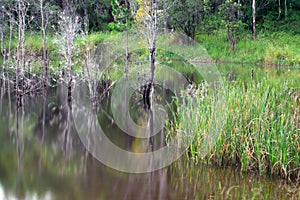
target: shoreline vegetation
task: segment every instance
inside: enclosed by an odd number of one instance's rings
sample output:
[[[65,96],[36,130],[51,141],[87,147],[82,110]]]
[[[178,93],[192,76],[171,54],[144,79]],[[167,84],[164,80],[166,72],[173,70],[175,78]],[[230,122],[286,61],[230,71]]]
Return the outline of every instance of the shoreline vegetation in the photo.
[[[278,176],[285,179],[294,180],[300,180],[300,87],[300,74],[299,70],[300,52],[296,47],[300,41],[300,36],[277,34],[271,39],[260,39],[256,41],[244,40],[236,44],[236,51],[232,52],[224,35],[197,35],[196,40],[205,47],[217,65],[223,76],[226,90],[225,104],[227,108],[226,121],[216,144],[206,156],[201,156],[204,135],[201,133],[207,133],[213,118],[212,108],[214,100],[214,96],[208,92],[204,98],[197,98],[198,112],[192,115],[202,116],[186,120],[184,113],[193,112],[187,107],[179,107],[175,115],[178,119],[166,128],[170,135],[176,132],[179,127],[192,123],[194,135],[194,141],[188,150],[187,157],[197,163],[200,160],[218,166],[231,166],[238,167],[242,172],[249,171]],[[94,47],[112,35],[104,33],[94,33],[87,36],[89,40],[82,42],[83,38],[79,38],[74,42],[78,49],[77,56],[81,57],[87,46]],[[27,38],[25,45],[27,49],[26,53],[42,61],[43,42],[41,37],[35,35]],[[50,62],[49,69],[50,76],[56,77],[59,68],[54,67],[60,65],[59,56],[54,56],[59,53],[54,44],[55,38],[51,36],[47,41]],[[41,63],[35,61],[36,65],[31,67],[33,71],[42,73]],[[285,51],[277,50],[274,45],[281,46],[283,42]],[[255,63],[262,68],[246,67]],[[75,64],[73,70],[80,69],[80,65]],[[42,89],[42,81],[38,86]],[[246,63],[244,68],[239,66]],[[105,85],[106,80],[101,82]]]
[[[298,34],[293,35],[282,32],[260,34],[256,41],[251,38],[251,34],[246,33],[241,35],[239,40],[237,41],[235,51],[232,51],[224,33],[220,30],[212,34],[199,34],[195,36],[195,41],[199,43],[202,47],[206,49],[208,53],[216,64],[232,64],[253,65],[262,66],[279,67],[300,68],[300,49],[298,48],[300,45],[300,35]],[[92,33],[87,36],[78,37],[75,41],[75,46],[77,46],[79,56],[84,53],[85,48],[98,46],[103,41],[108,38],[113,38],[115,34],[99,32]],[[27,56],[43,57],[43,42],[42,35],[34,34],[26,37],[25,46]],[[54,68],[59,65],[59,57],[61,57],[57,44],[57,36],[48,36],[47,45],[50,63]],[[17,38],[13,38],[10,49],[15,49],[17,44]],[[9,48],[8,43],[5,43],[5,49]],[[0,60],[2,64],[3,57],[0,54]]]
[[[206,49],[216,63],[224,76],[226,92],[225,103],[227,109],[225,126],[213,150],[204,157],[200,156],[203,137],[200,133],[206,133],[209,127],[207,124],[211,124],[212,114],[207,111],[213,101],[213,95],[208,93],[204,100],[197,100],[200,113],[194,114],[203,117],[192,119],[192,125],[195,133],[194,143],[190,146],[187,156],[192,159],[216,164],[218,166],[237,166],[243,171],[257,171],[262,174],[277,175],[284,178],[299,180],[300,170],[300,121],[299,117],[300,109],[300,73],[298,69],[300,61],[300,50],[295,47],[300,45],[300,35],[274,34],[271,40],[269,35],[256,41],[242,40],[237,43],[235,52],[231,51],[225,35],[217,34],[209,35],[205,34],[196,36],[196,40]],[[75,42],[78,58],[82,57],[85,49],[90,47],[94,47],[112,35],[105,33],[95,33],[88,35],[87,41],[79,37]],[[42,62],[43,48],[42,36],[33,35],[27,38],[25,45],[26,54]],[[60,66],[59,51],[55,45],[55,37],[49,37],[47,41],[49,60],[49,75],[59,71],[55,66]],[[277,70],[266,74],[266,70],[260,69],[233,67],[237,64],[255,65],[267,67],[274,66]],[[185,121],[190,119],[179,119],[167,131],[176,132],[176,127],[184,126]],[[189,107],[181,107],[175,115],[183,117],[183,113],[190,112]],[[31,66],[33,71],[42,73],[42,69],[38,67],[43,65],[36,60],[36,66]],[[75,64],[73,69],[81,69],[80,64]],[[15,48],[16,43],[13,39],[11,49]],[[296,69],[290,71],[285,67]]]
[[[176,121],[168,126],[171,135],[178,130],[185,130],[192,129],[195,134],[193,134],[193,143],[189,146],[188,153],[185,155],[196,162],[212,164],[214,166],[224,167],[231,166],[239,169],[243,172],[257,172],[262,175],[268,175],[290,180],[299,181],[300,169],[299,162],[300,164],[300,106],[299,73],[291,72],[288,80],[282,77],[273,74],[268,76],[260,74],[259,77],[250,78],[251,69],[248,69],[248,79],[242,76],[233,81],[225,80],[224,83],[226,94],[224,101],[225,110],[221,114],[225,121],[221,130],[220,134],[216,139],[212,134],[212,139],[216,140],[216,144],[210,151],[203,155],[207,141],[212,133],[213,126],[221,122],[215,123],[215,116],[221,113],[216,113],[214,106],[215,96],[208,91],[203,99],[197,98],[196,103],[198,110],[195,111],[188,106],[180,106],[176,114]],[[196,99],[188,98],[189,103],[194,102]],[[197,94],[204,92],[198,89]],[[255,73],[263,73],[258,71],[256,69]]]
[[[49,179],[51,183],[37,188],[38,195],[42,193],[67,196],[86,191],[86,182],[103,189],[95,193],[87,192],[85,199],[102,198],[106,188],[101,186],[108,180],[115,187],[118,183],[110,177],[118,176],[125,190],[117,196],[142,199],[132,182],[144,184],[146,193],[141,196],[181,198],[172,194],[172,183],[178,184],[174,189],[182,188],[186,199],[201,198],[203,187],[205,198],[214,198],[220,190],[224,198],[274,197],[300,198],[300,0],[294,0],[135,0],[82,0],[78,1],[56,0],[47,1],[19,0],[0,0],[0,107],[3,117],[1,129],[4,146],[0,155],[3,159],[4,174],[3,178],[3,191],[25,198],[36,187],[30,188],[32,180],[39,185]],[[204,172],[209,181],[202,182],[187,170],[192,165],[198,174],[203,166],[208,166],[212,173]],[[56,190],[64,181],[69,182],[69,176],[77,177],[73,185],[75,193],[70,192],[69,188]],[[102,145],[108,140],[103,140],[95,135],[100,129],[116,147],[109,151],[110,145]],[[226,177],[222,172],[215,180],[210,177],[220,169],[229,168],[235,172]],[[145,177],[145,184],[130,176],[152,170],[150,175]],[[131,162],[131,156],[135,153],[144,153],[152,157],[137,156],[139,162]],[[276,188],[279,181],[292,186],[280,191]],[[169,144],[169,152],[155,152]],[[253,179],[243,177],[247,173],[258,178]],[[135,172],[124,178],[124,171]],[[184,162],[176,161],[179,152]],[[101,156],[106,163],[97,160],[97,154]],[[127,151],[127,155],[118,153],[120,149]],[[165,167],[155,175],[154,169]],[[76,123],[76,112],[81,114]],[[157,195],[153,188],[159,188]],[[14,158],[6,162],[8,156]],[[173,176],[172,170],[179,174]],[[57,178],[62,181],[52,181]]]
[[[253,64],[269,66],[289,66],[300,67],[300,49],[296,47],[300,45],[300,35],[296,35],[288,34],[283,32],[259,34],[257,40],[253,41],[250,34],[242,34],[236,44],[236,47],[234,53],[230,48],[225,35],[217,32],[217,33],[211,35],[205,34],[201,34],[196,37],[196,41],[200,43],[205,48],[206,48],[210,56],[215,60],[226,61],[236,63]]]

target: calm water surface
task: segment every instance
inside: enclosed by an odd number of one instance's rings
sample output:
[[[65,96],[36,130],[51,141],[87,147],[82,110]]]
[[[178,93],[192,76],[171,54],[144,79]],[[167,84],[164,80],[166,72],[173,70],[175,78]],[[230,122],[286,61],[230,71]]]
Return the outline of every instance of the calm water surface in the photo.
[[[138,200],[142,199],[146,200],[159,199],[164,200],[171,199],[175,200],[192,199],[252,199],[276,199],[299,198],[299,189],[293,184],[286,183],[275,178],[263,177],[254,174],[250,175],[238,173],[236,169],[221,169],[201,164],[196,165],[181,159],[164,169],[152,173],[140,174],[131,174],[116,171],[103,165],[86,152],[78,136],[69,113],[69,108],[66,103],[65,93],[59,88],[49,90],[46,100],[41,97],[25,98],[25,106],[16,112],[14,98],[10,102],[7,94],[1,97],[0,105],[0,199],[81,199]],[[109,101],[104,101],[98,111],[99,121],[109,138],[123,148],[138,151],[139,147],[133,139],[123,134],[114,124],[107,109],[109,105]],[[42,122],[45,115],[45,123]],[[136,117],[139,114],[137,110]]]

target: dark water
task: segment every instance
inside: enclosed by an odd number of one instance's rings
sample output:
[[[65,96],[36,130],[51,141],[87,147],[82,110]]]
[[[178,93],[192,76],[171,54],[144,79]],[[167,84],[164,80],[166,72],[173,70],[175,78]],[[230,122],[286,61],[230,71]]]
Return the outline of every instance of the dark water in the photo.
[[[10,101],[7,94],[1,97],[0,106],[0,199],[117,199],[139,200],[166,199],[243,199],[275,199],[300,198],[299,189],[293,184],[286,183],[277,179],[272,179],[268,177],[262,177],[254,174],[250,175],[238,173],[236,169],[221,169],[202,164],[195,165],[183,158],[177,161],[168,167],[151,173],[137,174],[132,174],[120,172],[103,165],[91,156],[85,149],[75,129],[70,112],[70,108],[66,102],[66,94],[62,88],[49,89],[46,99],[40,96],[24,99],[24,107],[16,111],[14,99]],[[124,148],[133,150],[137,148],[135,142],[129,137],[124,137],[120,130],[114,124],[108,113],[109,102],[103,101],[102,106],[103,110],[98,112],[100,121],[110,139]]]

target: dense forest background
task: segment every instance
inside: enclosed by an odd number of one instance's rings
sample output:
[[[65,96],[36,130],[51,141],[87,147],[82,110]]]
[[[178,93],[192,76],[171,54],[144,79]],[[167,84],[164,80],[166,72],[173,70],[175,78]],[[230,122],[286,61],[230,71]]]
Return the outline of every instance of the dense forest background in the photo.
[[[300,64],[299,48],[300,20],[300,2],[296,0],[100,0],[41,0],[37,1],[31,0],[1,0],[0,5],[0,30],[1,54],[0,58],[2,65],[1,73],[4,77],[4,66],[15,66],[17,77],[19,72],[23,75],[27,64],[29,69],[43,67],[44,77],[47,77],[48,71],[53,72],[61,71],[60,68],[67,68],[69,78],[74,68],[79,69],[80,57],[87,59],[91,46],[96,46],[106,38],[118,32],[124,32],[124,35],[128,35],[128,29],[134,29],[146,33],[150,49],[156,50],[156,32],[181,32],[200,43],[214,60],[257,63],[261,65],[268,64],[274,64],[295,66]],[[31,60],[37,60],[38,57],[40,60],[31,65]],[[91,42],[92,45],[86,44],[83,40]],[[128,47],[125,56],[129,57]],[[155,59],[153,52],[153,64]]]
[[[158,1],[159,11],[164,13],[164,23],[160,24],[170,29],[174,28],[178,31],[183,31],[189,36],[193,37],[196,33],[211,33],[225,26],[223,22],[231,18],[236,18],[239,22],[239,27],[244,31],[253,31],[253,0],[165,0]],[[300,1],[296,0],[255,0],[257,31],[284,31],[295,34],[300,33]],[[92,32],[99,31],[122,31],[122,27],[117,25],[121,23],[119,19],[122,8],[126,8],[126,4],[125,0],[72,0],[76,12],[80,17],[82,22],[86,23],[88,30]],[[40,27],[41,16],[40,9],[40,1],[26,0],[26,23],[28,23],[28,29],[39,31]],[[17,20],[18,10],[18,1],[6,0],[0,1],[1,9],[1,31],[7,30],[3,27],[9,27],[9,20]],[[42,1],[49,15],[49,22],[48,31],[54,31],[58,20],[58,11],[63,10],[66,4],[71,2],[60,0],[51,0],[47,1]],[[143,4],[141,0],[131,0],[128,2],[135,6],[136,12]],[[232,4],[236,9],[231,9],[225,4]]]

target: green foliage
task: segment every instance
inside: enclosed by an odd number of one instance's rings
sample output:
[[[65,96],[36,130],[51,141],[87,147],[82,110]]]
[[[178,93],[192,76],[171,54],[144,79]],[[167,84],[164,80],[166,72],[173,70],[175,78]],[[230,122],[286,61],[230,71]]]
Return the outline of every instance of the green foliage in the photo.
[[[229,29],[232,31],[237,31],[235,30],[239,27],[239,23],[241,23],[241,22],[238,18],[238,10],[240,6],[235,2],[234,2],[231,0],[226,0],[226,2],[219,7],[219,12],[223,25],[227,28],[225,29]]]
[[[206,33],[211,34],[217,31],[222,25],[222,23],[217,14],[208,14],[210,15],[205,15],[202,22],[201,23],[201,27],[200,25],[199,30],[200,32],[205,34]]]
[[[76,9],[81,18],[83,19],[88,16],[89,22],[88,26],[91,32],[104,31],[108,31],[109,29],[108,25],[111,21],[112,23],[111,8],[111,0],[100,0],[102,1],[96,0],[81,0],[75,5],[77,5]]]
[[[216,0],[179,0],[175,3],[170,0],[165,0],[159,3],[159,12],[166,12],[161,14],[167,19],[168,27],[181,31],[193,38],[199,30],[203,33],[211,33],[221,27],[224,16],[218,16],[220,9],[228,17],[235,17],[230,9],[230,4],[237,6],[237,0],[224,1]],[[102,31],[120,31],[124,30],[124,20],[126,15],[128,15],[128,21],[132,23],[132,18],[128,13],[136,13],[138,7],[135,1],[128,1],[126,6],[125,0],[81,0],[76,3],[74,8],[82,20],[88,19],[88,23],[89,30],[93,32]],[[299,28],[300,17],[299,13],[300,7],[300,2],[297,0],[287,0],[287,8],[281,0],[281,8],[282,12],[279,16],[278,5],[278,1],[270,0],[257,0],[257,28],[259,33],[261,30],[270,31],[283,31],[295,34],[300,33]],[[41,22],[39,4],[32,0],[25,1],[30,3],[26,19],[27,27],[32,31],[39,31]],[[56,0],[51,0],[44,3],[45,12],[49,15],[49,23],[47,31],[53,31],[52,26],[56,29],[57,25],[57,13],[62,10],[64,6],[62,1]],[[244,25],[247,31],[251,31],[252,23],[252,9],[250,0],[240,0],[241,5],[238,5],[239,11],[239,19]],[[6,14],[5,19],[0,22],[6,21],[6,30],[8,27],[8,16],[6,11],[14,13],[14,19],[17,19],[16,5],[16,1],[6,0],[0,2],[0,8],[1,12]],[[163,4],[166,4],[167,10],[164,10]],[[285,13],[285,8],[287,12]]]
[[[126,27],[130,28],[131,24],[132,18],[131,14],[130,9],[127,4],[127,8],[126,5],[127,3],[128,5],[128,1],[125,5],[125,3],[121,4],[121,0],[120,2],[117,0],[112,0],[111,2],[112,10],[112,14],[114,18],[114,22],[109,23],[108,25],[111,31],[123,31],[127,28]]]
[[[240,166],[242,171],[252,170],[256,170],[263,174],[267,173],[281,176],[286,178],[297,174],[299,171],[298,165],[300,160],[300,144],[298,126],[299,126],[298,115],[300,113],[299,100],[300,85],[299,73],[295,70],[284,70],[251,68],[247,67],[243,68],[237,67],[240,71],[233,71],[237,74],[237,78],[232,82],[225,81],[225,86],[226,94],[224,102],[226,112],[221,115],[226,116],[224,125],[214,147],[211,150],[205,158],[209,162],[215,163],[221,166],[228,165],[236,165]],[[208,91],[203,99],[198,95],[196,102],[199,109],[193,109],[185,105],[179,107],[177,117],[179,118],[174,121],[175,130],[182,128],[186,125],[193,128],[194,136],[194,142],[190,147],[188,156],[198,159],[203,157],[202,152],[205,145],[204,138],[215,121],[214,114],[215,98],[214,94]],[[187,113],[191,113],[192,118],[182,119]],[[253,70],[254,76],[251,75]],[[248,78],[244,77],[248,74]],[[186,99],[190,101],[194,99]]]
[[[204,13],[204,4],[203,0],[199,1],[189,0],[178,0],[168,11],[168,15],[169,25],[176,28],[178,30],[183,32],[188,36],[194,39],[196,34],[197,28],[203,19]]]
[[[228,41],[231,43],[232,47],[232,51],[234,51],[235,47],[235,42],[237,33],[240,27],[242,22],[238,18],[238,9],[241,6],[231,0],[226,0],[226,2],[219,7],[219,13],[222,20],[222,24],[223,24],[226,30],[227,36]]]
[[[258,37],[257,41],[253,41],[251,33],[244,32],[239,35],[239,41],[236,45],[235,52],[232,52],[226,40],[226,35],[225,31],[221,30],[211,34],[200,34],[196,36],[196,41],[200,43],[204,48],[206,48],[209,54],[213,59],[218,60],[234,62],[246,62],[256,63],[261,65],[268,64],[285,64],[295,66],[299,66],[300,62],[300,51],[298,47],[300,44],[299,35],[291,35],[284,32],[275,33],[263,32]]]
[[[300,24],[300,13],[298,12],[294,12],[290,11],[288,17],[284,17],[284,18],[278,21],[277,19],[278,15],[277,13],[271,12],[267,13],[264,17],[263,15],[263,21],[261,25],[261,29],[271,32],[277,32],[282,31],[287,32],[291,34],[300,34],[300,28],[299,30]],[[273,23],[276,21],[278,23]]]

